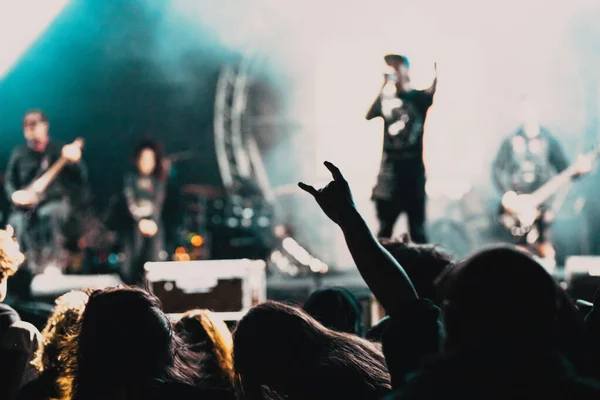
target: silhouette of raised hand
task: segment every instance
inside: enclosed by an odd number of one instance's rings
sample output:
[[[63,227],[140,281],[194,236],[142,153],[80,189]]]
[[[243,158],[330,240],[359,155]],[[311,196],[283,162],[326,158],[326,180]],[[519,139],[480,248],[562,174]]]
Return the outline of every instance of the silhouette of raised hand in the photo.
[[[356,209],[349,185],[338,168],[327,160],[324,165],[332,174],[333,180],[322,189],[316,189],[312,186],[301,182],[298,184],[301,189],[311,194],[315,199],[325,214],[334,222],[339,225],[343,222],[344,218],[351,215]]]

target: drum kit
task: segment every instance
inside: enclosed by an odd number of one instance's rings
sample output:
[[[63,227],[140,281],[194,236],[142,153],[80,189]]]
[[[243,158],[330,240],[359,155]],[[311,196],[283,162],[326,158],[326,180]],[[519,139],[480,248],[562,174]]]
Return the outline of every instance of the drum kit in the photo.
[[[242,197],[238,195],[229,196],[220,188],[206,185],[194,184],[188,184],[181,188],[183,221],[177,232],[177,248],[174,258],[193,259],[210,259],[229,258],[235,255],[239,258],[246,258],[255,257],[259,254],[265,252],[273,230],[273,207],[260,195]]]

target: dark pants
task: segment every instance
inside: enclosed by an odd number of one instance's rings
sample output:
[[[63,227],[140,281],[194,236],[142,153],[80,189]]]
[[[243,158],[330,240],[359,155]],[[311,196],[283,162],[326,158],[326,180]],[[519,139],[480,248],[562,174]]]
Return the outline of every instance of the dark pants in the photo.
[[[136,226],[129,233],[125,239],[124,244],[124,249],[126,256],[125,261],[121,266],[121,277],[124,283],[131,285],[138,285],[143,283],[144,277],[144,263],[160,260],[160,252],[164,250],[164,238],[162,226],[159,225],[159,230],[155,236],[151,237],[145,237]]]
[[[390,238],[393,233],[393,229],[396,222],[401,213],[405,212],[407,214],[409,227],[409,233],[413,242],[418,243],[427,243],[427,238],[425,229],[426,211],[426,196],[424,188],[413,191],[407,191],[405,195],[392,200],[384,199],[375,199],[376,209],[380,227],[378,235],[379,238]]]
[[[30,213],[21,211],[14,211],[9,218],[8,222],[15,230],[16,237],[27,256],[29,268],[35,273],[41,273],[46,266],[52,264],[65,270],[65,234],[64,229],[71,216],[71,206],[67,200],[55,200],[43,204],[36,210]]]

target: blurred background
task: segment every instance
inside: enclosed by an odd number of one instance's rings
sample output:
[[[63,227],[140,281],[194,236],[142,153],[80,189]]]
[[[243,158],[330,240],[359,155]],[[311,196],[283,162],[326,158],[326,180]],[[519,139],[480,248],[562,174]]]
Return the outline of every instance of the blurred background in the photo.
[[[23,0],[0,2],[0,165],[6,165],[10,151],[23,142],[21,123],[25,110],[39,107],[48,113],[51,135],[65,143],[80,135],[86,139],[84,158],[88,166],[95,205],[101,213],[120,188],[124,171],[131,168],[131,149],[142,136],[159,138],[170,155],[185,154],[174,162],[176,183],[191,193],[200,186],[223,192],[213,196],[226,205],[242,194],[234,181],[254,182],[270,209],[257,224],[261,228],[283,225],[303,247],[324,263],[316,271],[350,269],[353,265],[339,231],[323,217],[311,198],[295,188],[297,180],[323,185],[330,178],[321,161],[330,160],[339,166],[352,186],[359,209],[376,230],[375,211],[370,199],[381,155],[383,121],[365,122],[364,115],[382,87],[383,54],[397,52],[409,56],[415,87],[430,86],[437,61],[439,78],[438,89],[426,126],[425,152],[428,180],[430,237],[460,256],[476,246],[495,240],[491,224],[500,198],[491,184],[491,163],[502,139],[519,126],[519,99],[525,95],[538,107],[541,123],[555,135],[571,159],[600,141],[600,27],[597,23],[600,7],[598,0],[575,0],[552,3],[540,0],[513,0],[486,2],[471,0],[367,1],[183,0]],[[600,177],[596,171],[569,190],[553,228],[559,259],[573,254],[600,254]],[[242,229],[245,216],[237,220],[211,213],[226,206],[215,204],[207,216],[209,223]],[[227,243],[220,245],[223,253],[232,245],[232,231],[226,231]],[[254,203],[237,205],[242,211],[259,207]]]

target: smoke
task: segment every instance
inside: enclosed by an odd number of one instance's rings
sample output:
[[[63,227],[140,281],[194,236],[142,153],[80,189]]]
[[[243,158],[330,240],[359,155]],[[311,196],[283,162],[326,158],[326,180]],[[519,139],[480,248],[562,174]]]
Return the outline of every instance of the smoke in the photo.
[[[213,47],[240,54],[258,51],[266,61],[286,102],[285,117],[294,120],[299,127],[293,132],[284,128],[279,145],[264,155],[271,180],[281,185],[303,179],[313,182],[325,181],[329,178],[321,163],[325,158],[334,161],[342,168],[354,189],[357,203],[375,230],[376,223],[369,195],[377,173],[381,142],[381,122],[364,122],[364,114],[378,92],[381,82],[382,55],[392,51],[406,53],[411,60],[415,83],[423,87],[432,80],[432,63],[437,60],[439,77],[438,93],[428,119],[425,160],[428,170],[431,218],[447,217],[443,197],[459,196],[470,188],[475,188],[483,198],[492,199],[499,197],[490,183],[490,165],[502,139],[519,126],[519,99],[525,94],[537,108],[542,122],[557,138],[571,159],[591,145],[598,131],[598,68],[600,64],[600,50],[597,45],[600,29],[592,17],[600,11],[596,1],[586,0],[553,3],[551,8],[545,0],[510,0],[499,2],[427,0],[423,1],[320,2],[263,0],[250,2],[174,0],[169,5],[166,20],[177,21],[182,35],[172,32],[157,48],[157,57],[174,60],[172,75],[185,81],[188,72],[178,66],[179,54],[200,40],[212,42]],[[331,251],[331,258],[317,254],[338,266],[352,265],[342,240],[333,229],[324,232],[318,240],[310,239],[316,225],[323,223],[312,204],[298,207],[307,239],[324,252]],[[283,176],[279,167],[283,161],[298,163]]]

